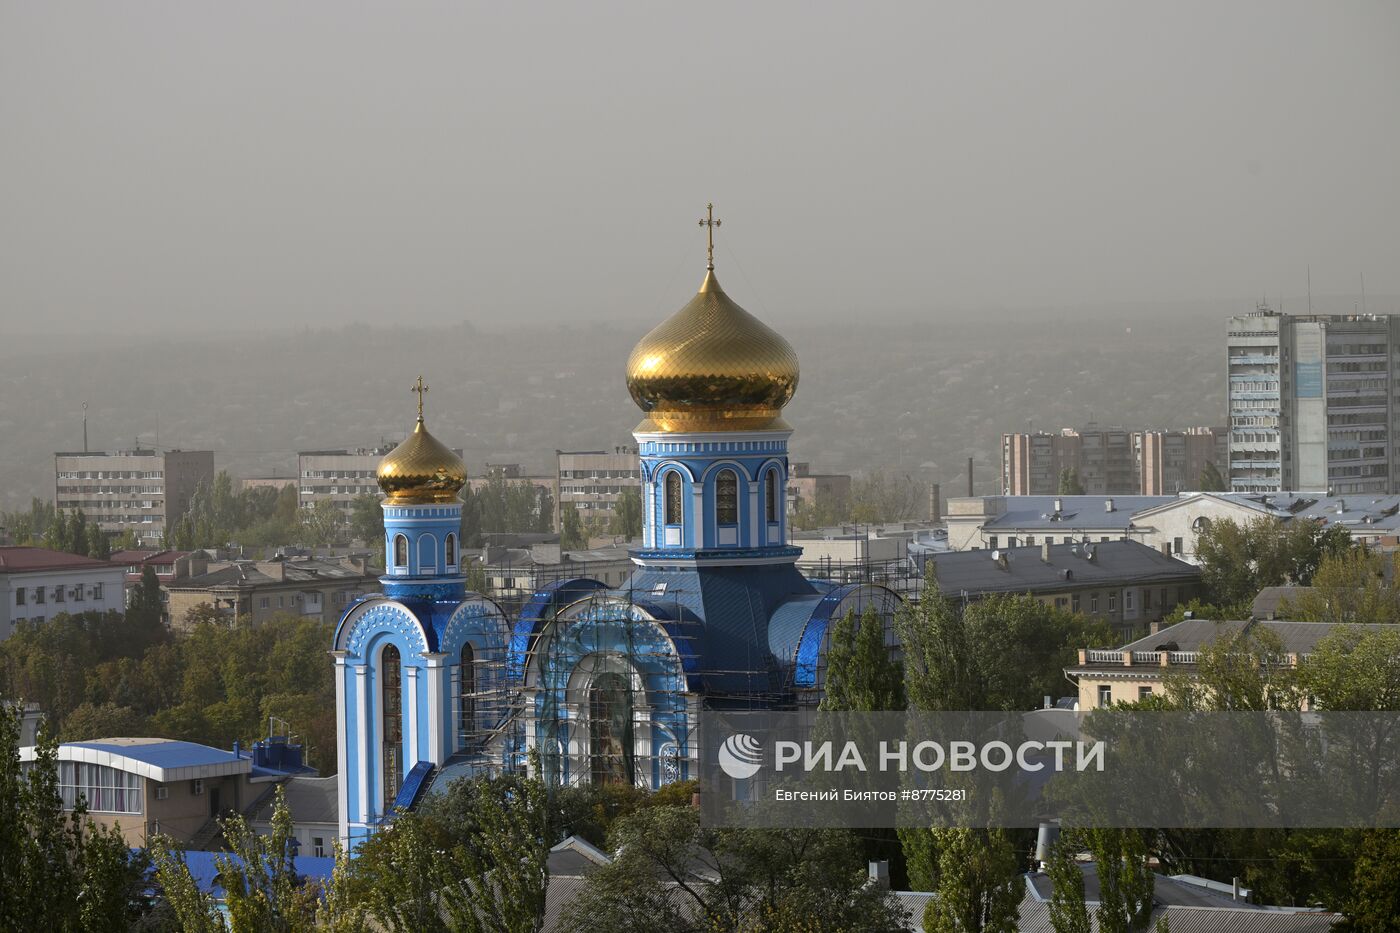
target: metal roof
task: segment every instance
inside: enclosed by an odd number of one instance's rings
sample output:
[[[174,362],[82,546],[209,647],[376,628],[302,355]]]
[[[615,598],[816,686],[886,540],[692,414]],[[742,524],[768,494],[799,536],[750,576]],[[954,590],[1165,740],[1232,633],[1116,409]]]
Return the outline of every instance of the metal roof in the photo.
[[[1122,540],[1085,544],[1057,544],[1049,546],[1049,560],[1045,559],[1044,545],[990,550],[931,552],[924,559],[933,565],[940,588],[947,594],[1033,593],[1102,586],[1165,582],[1188,583],[1199,581],[1199,568],[1163,554],[1138,542]]]
[[[248,773],[253,765],[250,758],[195,743],[157,738],[123,737],[61,744],[58,750],[58,760],[103,765],[165,783],[173,781]],[[21,761],[33,761],[34,747],[20,748]]]

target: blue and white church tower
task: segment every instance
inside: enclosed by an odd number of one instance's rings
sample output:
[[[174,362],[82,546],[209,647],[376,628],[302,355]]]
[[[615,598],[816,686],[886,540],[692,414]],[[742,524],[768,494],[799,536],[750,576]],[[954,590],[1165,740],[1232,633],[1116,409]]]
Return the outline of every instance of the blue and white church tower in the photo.
[[[502,610],[488,599],[465,591],[459,544],[465,466],[459,457],[429,433],[423,418],[424,385],[419,377],[419,416],[412,434],[380,462],[377,479],[383,493],[385,568],[381,593],[361,598],[349,607],[336,628],[334,648],[338,726],[339,819],[342,839],[349,847],[358,846],[394,808],[412,808],[436,769],[452,756],[473,751],[504,714],[481,698],[501,692],[499,667],[510,629]]]
[[[789,342],[735,303],[721,287],[714,271],[713,233],[720,223],[711,207],[702,222],[710,249],[705,277],[691,301],[641,339],[626,362],[626,386],[645,417],[633,432],[639,447],[644,524],[642,545],[630,555],[637,567],[626,586],[609,592],[593,581],[573,579],[537,594],[516,622],[511,647],[512,669],[520,671],[533,721],[526,731],[549,781],[622,781],[652,788],[697,774],[696,726],[701,709],[771,709],[816,702],[820,694],[828,622],[872,603],[888,615],[899,598],[886,588],[864,584],[841,586],[806,579],[795,566],[801,550],[789,544],[786,509],[789,427],[781,413],[798,386],[799,362]]]

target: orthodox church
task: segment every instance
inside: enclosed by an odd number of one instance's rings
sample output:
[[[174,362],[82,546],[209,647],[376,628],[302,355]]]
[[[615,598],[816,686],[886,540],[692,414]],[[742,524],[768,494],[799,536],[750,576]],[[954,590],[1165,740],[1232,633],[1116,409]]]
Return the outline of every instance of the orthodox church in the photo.
[[[466,473],[462,460],[430,434],[424,420],[422,378],[415,429],[378,467],[385,522],[386,569],[381,592],[354,601],[339,621],[334,638],[341,839],[353,848],[396,810],[407,809],[457,776],[526,769],[533,751],[546,782],[623,782],[654,788],[698,774],[696,727],[701,709],[784,709],[818,702],[822,686],[827,629],[832,620],[870,606],[889,616],[899,597],[883,586],[807,580],[795,566],[801,549],[790,545],[785,510],[790,428],[781,415],[798,386],[799,363],[789,342],[733,302],[714,276],[713,211],[705,219],[710,252],[705,277],[695,298],[641,339],[626,362],[626,386],[644,416],[636,430],[645,528],[628,584],[613,590],[590,578],[558,580],[534,593],[514,619],[486,596],[466,591],[458,538]]]

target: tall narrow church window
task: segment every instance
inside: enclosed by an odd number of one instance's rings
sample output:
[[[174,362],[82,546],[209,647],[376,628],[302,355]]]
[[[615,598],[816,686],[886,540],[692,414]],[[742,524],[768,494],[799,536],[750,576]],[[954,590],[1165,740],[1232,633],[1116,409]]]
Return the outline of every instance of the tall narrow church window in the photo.
[[[766,511],[766,521],[770,523],[778,523],[778,506],[779,492],[776,469],[769,471],[766,475],[765,505]]]
[[[385,812],[391,807],[398,793],[403,774],[401,666],[400,651],[392,644],[385,647],[381,656],[380,675],[382,684],[381,695],[381,759],[383,782],[383,804]]]
[[[682,525],[683,508],[682,503],[682,481],[679,472],[673,470],[667,473],[665,481],[665,525]]]
[[[446,537],[445,542],[445,566],[449,567],[457,565],[456,540],[456,534],[449,533]]]
[[[460,656],[459,728],[458,739],[458,749],[466,748],[475,730],[476,711],[475,706],[475,695],[476,691],[474,661],[474,651],[470,643],[464,643]]]
[[[395,567],[406,567],[408,564],[408,542],[407,537],[401,534],[395,536],[394,540],[393,557]]]
[[[722,525],[734,525],[738,523],[738,482],[736,473],[731,470],[723,470],[718,474],[715,485],[716,507],[716,523]]]
[[[589,687],[590,774],[594,784],[620,783],[633,784],[632,731],[630,693],[626,677],[618,673],[605,673],[598,676]]]

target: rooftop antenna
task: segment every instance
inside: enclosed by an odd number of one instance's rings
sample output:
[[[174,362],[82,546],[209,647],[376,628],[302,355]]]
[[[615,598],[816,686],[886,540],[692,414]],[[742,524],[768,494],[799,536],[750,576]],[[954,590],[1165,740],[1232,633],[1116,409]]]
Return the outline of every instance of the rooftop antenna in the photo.
[[[1360,273],[1361,299],[1362,314],[1367,313],[1366,294],[1364,275],[1364,271]]]
[[[159,448],[159,416],[158,411],[155,414],[155,434],[154,447],[158,452]]]
[[[1307,283],[1308,305],[1308,311],[1310,315],[1314,312],[1313,311],[1311,285],[1310,264],[1307,267]]]
[[[88,438],[88,431],[87,414],[88,404],[85,400],[82,404],[83,414],[83,449],[84,453],[89,453]]]

